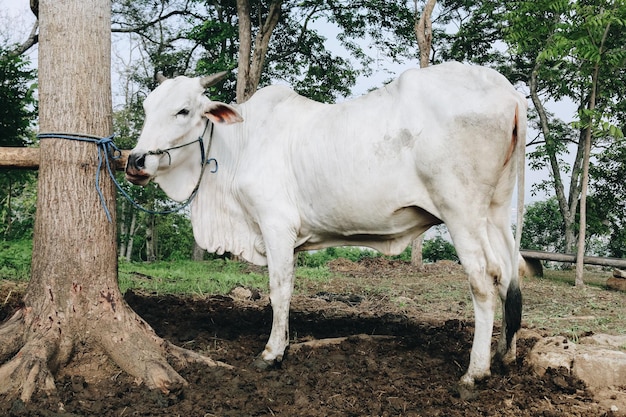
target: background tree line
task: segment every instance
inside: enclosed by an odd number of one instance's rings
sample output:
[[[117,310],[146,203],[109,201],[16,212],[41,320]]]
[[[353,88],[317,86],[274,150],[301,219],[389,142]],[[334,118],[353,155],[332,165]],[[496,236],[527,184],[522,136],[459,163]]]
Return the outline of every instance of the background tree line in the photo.
[[[431,64],[452,59],[490,66],[504,74],[529,96],[533,134],[528,147],[529,163],[533,169],[548,169],[549,177],[534,186],[534,191],[549,194],[550,199],[528,205],[523,247],[572,253],[580,246],[580,237],[589,247],[589,253],[620,257],[626,252],[626,235],[624,231],[626,158],[622,131],[624,127],[626,66],[626,6],[623,1],[590,0],[586,1],[483,1],[441,0],[434,9],[432,45],[429,55]],[[163,71],[167,76],[205,74],[228,70],[232,74],[224,83],[208,92],[213,99],[242,102],[260,87],[277,82],[289,84],[301,94],[320,101],[333,102],[349,97],[358,78],[370,75],[373,67],[386,68],[400,63],[418,67],[419,52],[415,38],[415,24],[424,4],[420,1],[341,1],[325,0],[253,2],[217,0],[114,0],[112,30],[119,56],[115,121],[116,142],[120,148],[132,148],[142,126],[142,100],[153,88],[156,71]],[[156,217],[139,211],[120,198],[118,204],[120,255],[131,260],[178,259],[193,257],[193,237],[186,213]],[[35,144],[36,104],[36,75],[23,52],[34,37],[30,37],[18,46],[4,41],[0,53],[1,89],[0,146],[29,146]],[[4,241],[31,238],[32,230],[36,173],[3,170],[0,180],[0,233]],[[171,204],[156,187],[127,187],[134,199],[149,208],[164,209]],[[578,107],[572,124],[549,112],[549,103],[566,99]],[[586,160],[590,160],[588,185],[584,180]]]

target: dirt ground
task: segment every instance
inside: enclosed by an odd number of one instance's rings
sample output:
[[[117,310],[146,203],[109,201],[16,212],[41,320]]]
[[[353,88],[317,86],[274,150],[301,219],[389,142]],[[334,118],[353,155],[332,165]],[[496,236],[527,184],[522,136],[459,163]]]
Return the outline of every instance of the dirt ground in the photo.
[[[159,296],[129,292],[126,301],[167,340],[234,366],[230,369],[191,365],[178,371],[190,384],[179,391],[166,395],[147,389],[122,372],[98,351],[77,352],[75,360],[56,377],[57,396],[46,398],[37,397],[30,403],[0,401],[0,415],[15,416],[326,416],[586,416],[624,416],[623,409],[615,412],[599,406],[581,382],[562,371],[554,371],[538,378],[523,359],[537,339],[522,338],[518,343],[518,363],[509,371],[494,366],[492,377],[480,384],[477,399],[462,401],[454,388],[467,367],[473,334],[471,308],[462,301],[445,309],[430,310],[427,305],[411,306],[410,294],[392,299],[382,291],[362,291],[364,283],[411,274],[431,285],[445,285],[445,281],[464,279],[458,266],[446,264],[419,272],[411,271],[410,266],[398,262],[369,260],[359,263],[335,262],[332,268],[358,284],[341,287],[327,283],[315,288],[300,288],[292,303],[290,324],[292,346],[280,368],[262,371],[252,368],[252,360],[264,347],[271,326],[271,312],[266,294],[198,297]],[[310,347],[306,341],[345,337],[335,345],[327,340],[320,346]],[[17,305],[5,302],[0,310],[0,320],[4,319]],[[17,289],[0,292],[1,300],[16,299]]]

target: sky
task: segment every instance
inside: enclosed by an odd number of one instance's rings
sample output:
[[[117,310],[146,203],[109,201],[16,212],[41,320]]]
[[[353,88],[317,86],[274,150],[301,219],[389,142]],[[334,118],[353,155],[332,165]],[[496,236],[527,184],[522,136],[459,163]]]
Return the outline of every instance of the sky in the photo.
[[[28,0],[0,0],[0,27],[11,28],[4,31],[11,34],[13,42],[21,42],[27,38],[35,18],[30,9]],[[365,93],[372,88],[381,86],[385,82],[409,68],[419,66],[417,60],[403,64],[396,64],[385,58],[383,54],[376,56],[376,51],[370,49],[370,53],[376,57],[375,65],[370,76],[362,76],[357,79],[357,83],[353,89],[353,97],[357,97]],[[532,185],[548,178],[548,171],[531,171],[527,163],[526,172],[525,197],[525,204],[547,199],[545,194],[535,195],[531,194]],[[564,101],[556,103],[547,103],[548,110],[556,114],[566,122],[574,121],[577,109],[573,103]],[[114,102],[116,94],[119,89],[115,81],[118,77],[116,70],[119,66],[119,60],[129,58],[120,56],[120,46],[114,43],[112,70]],[[339,48],[339,42],[335,40],[336,34],[329,29],[327,44],[329,48]],[[37,47],[31,49],[28,54],[36,66],[37,52]],[[531,130],[528,135],[527,142],[531,140],[537,133]],[[516,207],[515,198],[511,206]]]

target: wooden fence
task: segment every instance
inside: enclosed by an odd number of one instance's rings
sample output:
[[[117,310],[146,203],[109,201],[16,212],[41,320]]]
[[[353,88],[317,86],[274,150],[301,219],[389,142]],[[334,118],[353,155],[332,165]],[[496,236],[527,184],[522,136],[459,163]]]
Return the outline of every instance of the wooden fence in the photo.
[[[0,147],[0,168],[25,169],[37,170],[39,166],[40,156],[40,148],[10,147]],[[124,170],[130,150],[123,150],[121,158],[115,160],[115,166],[116,170]]]
[[[576,254],[562,254],[549,252],[525,250],[521,250],[520,253],[524,259],[531,259],[569,263],[576,263]],[[584,264],[595,265],[626,269],[626,259],[620,258],[614,258],[590,256],[586,256],[582,259]]]

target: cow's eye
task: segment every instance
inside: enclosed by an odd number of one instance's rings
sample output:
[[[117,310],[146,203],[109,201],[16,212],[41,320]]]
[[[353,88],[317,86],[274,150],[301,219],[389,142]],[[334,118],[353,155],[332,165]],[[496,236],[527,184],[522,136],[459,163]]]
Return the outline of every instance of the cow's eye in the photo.
[[[180,115],[185,116],[189,114],[189,110],[187,109],[182,109],[175,115],[179,116]]]

